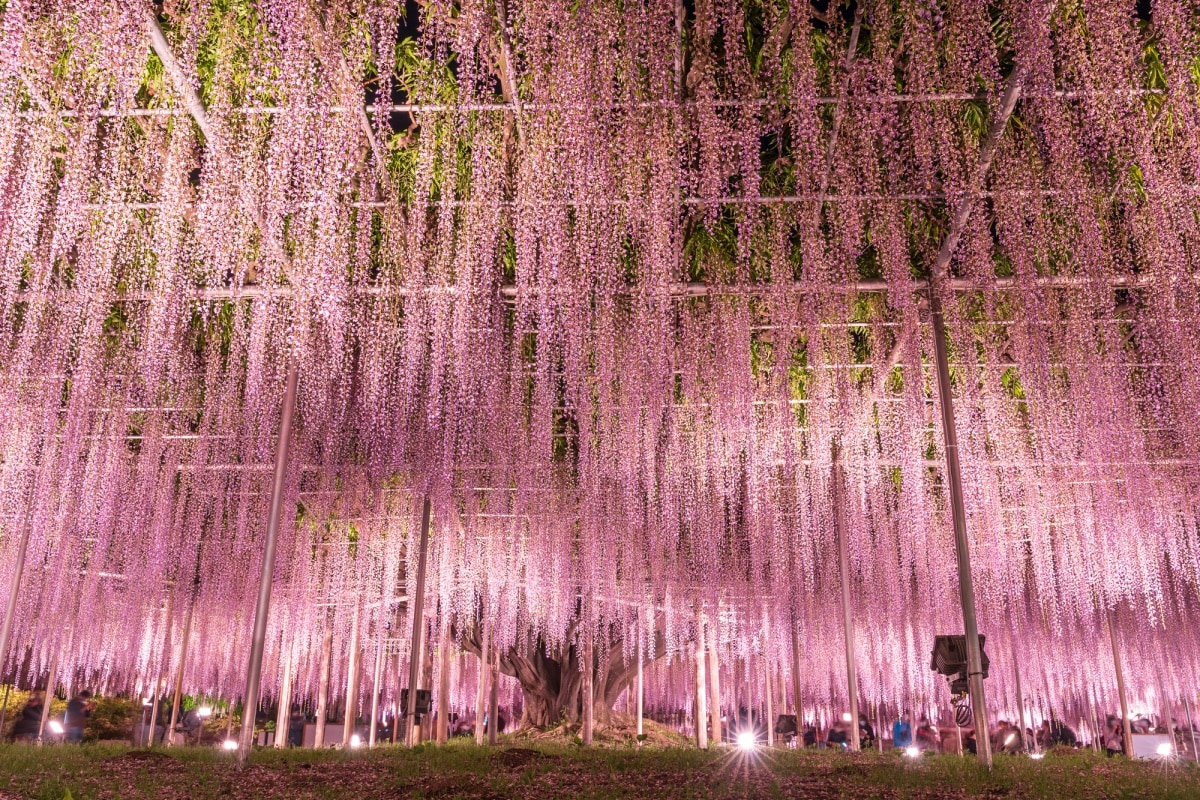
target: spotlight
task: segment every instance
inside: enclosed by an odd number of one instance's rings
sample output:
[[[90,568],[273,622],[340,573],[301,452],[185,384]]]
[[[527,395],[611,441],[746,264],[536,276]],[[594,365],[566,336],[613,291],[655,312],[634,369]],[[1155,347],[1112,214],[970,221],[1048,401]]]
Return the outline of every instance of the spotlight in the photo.
[[[738,734],[736,739],[737,745],[740,749],[748,751],[754,749],[756,745],[756,738],[754,733],[750,731],[743,731]]]
[[[1161,757],[1168,757],[1172,755],[1173,751],[1172,745],[1168,742],[1163,742],[1157,746],[1156,753]]]
[[[64,731],[64,727],[59,721],[55,720],[51,720],[48,724],[51,732],[56,735],[61,735]]]
[[[233,751],[238,749],[238,742],[233,739],[226,739],[222,744],[222,748],[227,751]]]
[[[1016,737],[1015,732],[1007,736],[1004,740],[1004,746],[1009,746],[1014,742]]]
[[[905,748],[905,756],[912,758],[916,758],[921,755],[921,751],[918,747],[914,746],[909,746]]]
[[[1030,754],[1029,758],[1036,760],[1040,760],[1044,758],[1044,753],[1040,752],[1035,752]]]
[[[842,715],[842,720],[845,722],[851,722],[853,718],[851,714],[847,712]]]
[[[357,748],[361,747],[362,743],[361,737],[357,734],[352,734],[350,741],[350,748]]]
[[[213,709],[209,706],[200,706],[197,710],[197,715],[202,718],[207,718],[211,716]]]

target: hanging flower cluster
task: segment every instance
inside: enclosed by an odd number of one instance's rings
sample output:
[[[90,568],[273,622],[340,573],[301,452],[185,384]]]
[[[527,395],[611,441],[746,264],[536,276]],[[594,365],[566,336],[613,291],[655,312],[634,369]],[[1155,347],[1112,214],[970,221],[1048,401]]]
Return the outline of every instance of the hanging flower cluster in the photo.
[[[421,500],[433,502],[426,618],[466,641],[485,619],[499,648],[620,637],[625,660],[665,639],[668,658],[653,674],[650,705],[687,707],[697,604],[707,607],[724,665],[751,664],[819,704],[842,703],[846,688],[836,530],[846,532],[862,696],[896,706],[945,696],[927,665],[932,635],[962,629],[927,296],[940,263],[975,582],[996,710],[1014,708],[1013,662],[1026,666],[1025,699],[1086,714],[1116,703],[1108,624],[1123,642],[1129,692],[1142,699],[1195,694],[1200,672],[1200,532],[1198,514],[1200,387],[1199,16],[1184,0],[1079,2],[710,0],[431,2],[412,20],[392,0],[168,0],[158,9],[132,2],[10,0],[0,12],[0,592],[7,598],[23,532],[30,537],[5,673],[56,671],[63,680],[142,689],[185,657],[187,689],[236,697],[244,680],[285,374],[295,364],[301,382],[264,668],[269,695],[290,661],[294,697],[316,697],[325,630],[334,630],[330,685],[345,687],[351,645],[406,659]],[[473,704],[474,667],[456,672],[454,696]],[[1010,119],[1001,98],[1017,90]]]

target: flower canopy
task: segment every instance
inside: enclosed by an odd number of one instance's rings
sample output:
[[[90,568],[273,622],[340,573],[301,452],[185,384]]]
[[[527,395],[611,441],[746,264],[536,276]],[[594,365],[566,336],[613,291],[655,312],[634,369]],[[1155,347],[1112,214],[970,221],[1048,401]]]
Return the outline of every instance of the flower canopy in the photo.
[[[1130,695],[1148,704],[1195,694],[1200,683],[1200,306],[1200,13],[1186,0],[821,0],[428,0],[164,0],[8,0],[0,14],[0,594],[8,597],[23,529],[30,539],[4,672],[137,689],[179,660],[186,613],[185,688],[229,696],[242,692],[286,372],[300,379],[263,674],[268,695],[291,663],[294,697],[316,696],[323,630],[335,630],[333,693],[344,692],[353,627],[368,655],[383,647],[407,660],[409,598],[423,498],[433,504],[426,619],[463,641],[485,619],[498,646],[619,637],[626,660],[657,631],[668,645],[651,690],[663,705],[687,705],[697,606],[705,608],[726,661],[795,675],[808,702],[837,706],[846,696],[836,531],[845,534],[862,697],[895,705],[945,697],[944,682],[927,667],[933,635],[962,629],[929,307],[931,291],[943,302],[977,602],[992,666],[988,687],[994,713],[1015,708],[1014,662],[1025,670],[1025,695],[1047,710],[1114,708],[1115,679],[1107,625],[1122,643]]]

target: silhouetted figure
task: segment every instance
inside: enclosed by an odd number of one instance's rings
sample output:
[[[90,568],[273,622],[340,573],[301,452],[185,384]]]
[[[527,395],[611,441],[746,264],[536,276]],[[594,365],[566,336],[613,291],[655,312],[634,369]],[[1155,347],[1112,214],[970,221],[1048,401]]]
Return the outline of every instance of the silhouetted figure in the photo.
[[[86,724],[95,706],[91,693],[87,690],[83,690],[70,700],[67,705],[64,721],[65,737],[65,742],[79,743],[83,741]]]
[[[38,737],[44,705],[44,694],[42,690],[34,690],[30,695],[15,726],[13,735],[14,741],[31,741]]]

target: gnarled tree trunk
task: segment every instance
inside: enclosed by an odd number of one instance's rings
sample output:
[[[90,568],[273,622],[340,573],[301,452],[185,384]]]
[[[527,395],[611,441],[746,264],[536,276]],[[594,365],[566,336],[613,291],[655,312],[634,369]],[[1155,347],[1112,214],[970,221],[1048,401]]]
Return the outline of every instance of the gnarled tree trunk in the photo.
[[[578,723],[582,717],[582,691],[581,648],[575,644],[575,623],[564,638],[567,643],[547,653],[545,640],[540,636],[523,648],[512,647],[500,654],[500,666],[503,674],[516,678],[522,687],[524,704],[523,725],[541,728],[553,727],[563,722]],[[609,724],[612,709],[621,693],[636,678],[637,666],[634,661],[622,661],[623,639],[617,636],[608,639],[603,658],[601,648],[596,648],[592,663],[595,721],[598,726]],[[665,638],[656,631],[653,648],[645,654],[648,662],[665,656],[666,651]],[[475,634],[464,643],[466,649],[479,655],[481,650]]]

